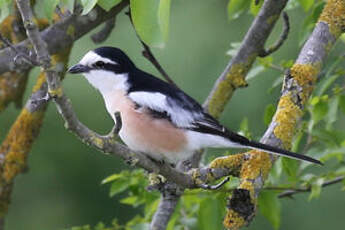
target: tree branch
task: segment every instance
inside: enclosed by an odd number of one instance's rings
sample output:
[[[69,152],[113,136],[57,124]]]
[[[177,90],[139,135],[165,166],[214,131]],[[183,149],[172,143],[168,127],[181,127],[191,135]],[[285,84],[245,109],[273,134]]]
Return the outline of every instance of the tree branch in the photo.
[[[129,18],[133,28],[135,31],[137,37],[142,45],[144,49],[142,52],[142,55],[154,65],[154,66],[160,73],[165,79],[168,82],[173,85],[177,87],[177,86],[175,83],[166,72],[155,57],[152,52],[149,46],[148,46],[143,42],[138,34],[135,29],[131,15],[131,12],[129,11],[125,13],[127,14]]]
[[[284,8],[288,0],[265,0],[258,15],[253,22],[245,37],[237,54],[231,59],[223,72],[215,83],[211,91],[204,104],[204,108],[212,115],[217,118],[220,116],[226,104],[232,96],[234,91],[238,88],[248,86],[244,78],[247,74],[259,53],[263,48],[265,43],[273,28],[281,12]]]
[[[331,12],[345,12],[345,2],[340,0],[330,0],[327,3],[312,33],[303,47],[295,63],[290,70],[285,76],[285,80],[277,109],[272,121],[261,140],[261,142],[269,145],[287,149],[290,148],[292,139],[297,124],[303,114],[303,110],[312,91],[318,75],[321,70],[321,66],[325,60],[329,51],[342,31],[345,32],[345,19],[344,14],[334,14]],[[229,229],[237,229],[249,223],[255,214],[256,202],[259,193],[262,188],[270,170],[277,157],[255,150],[248,152],[249,159],[242,165],[240,175],[241,181],[239,186],[234,192],[239,192],[243,195],[240,200],[236,196],[230,197],[227,215],[224,220],[224,225]],[[241,208],[245,205],[252,205],[253,209],[247,209],[245,213]]]
[[[273,45],[266,50],[263,46],[263,49],[259,52],[258,56],[261,57],[265,57],[271,54],[279,49],[287,38],[290,28],[289,18],[286,12],[283,12],[283,30],[279,38],[274,45]]]
[[[129,4],[128,0],[123,0],[123,1],[107,12],[99,7],[95,7],[95,9],[90,13],[86,15],[80,16],[73,14],[70,16],[65,18],[49,27],[40,33],[42,38],[47,44],[48,52],[51,54],[57,53],[60,50],[62,50],[67,47],[71,46],[73,42],[83,36],[90,31],[105,21],[113,17],[119,13],[124,8]],[[1,50],[0,51],[0,74],[9,71],[18,70],[22,70],[32,66],[27,64],[21,63],[20,67],[16,64],[14,59],[19,53],[10,48],[6,48]],[[14,46],[19,52],[28,56],[30,55],[30,43],[29,39],[19,43]]]
[[[289,197],[291,198],[293,195],[301,193],[310,192],[311,190],[311,186],[307,186],[309,187],[301,188],[297,188],[287,189],[283,189],[286,191],[281,192],[278,196],[278,198],[282,198]],[[322,183],[321,187],[325,187],[336,184],[342,182],[345,178],[345,176],[340,176],[330,180],[326,181],[323,183]],[[277,190],[277,188],[272,188],[273,190]]]
[[[106,21],[104,27],[99,31],[91,36],[92,41],[95,43],[101,43],[105,41],[109,36],[115,27],[116,21],[116,16],[114,16]]]

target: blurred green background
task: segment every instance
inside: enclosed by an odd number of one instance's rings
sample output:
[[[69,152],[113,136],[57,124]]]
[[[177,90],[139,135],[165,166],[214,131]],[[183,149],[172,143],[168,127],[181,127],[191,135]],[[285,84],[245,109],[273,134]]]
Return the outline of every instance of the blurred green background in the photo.
[[[54,105],[50,104],[43,128],[29,156],[29,167],[28,172],[17,177],[12,197],[12,201],[6,222],[6,230],[60,229],[78,225],[89,224],[93,225],[100,221],[108,223],[115,217],[124,222],[132,217],[139,211],[118,202],[120,196],[108,197],[109,186],[100,184],[102,179],[111,174],[127,167],[119,158],[106,156],[83,144],[72,134],[66,131]],[[195,1],[172,0],[169,41],[164,49],[152,49],[164,68],[180,87],[200,102],[204,101],[214,82],[225,67],[230,57],[225,54],[230,48],[230,42],[241,42],[254,17],[246,14],[231,22],[227,20],[226,7],[227,1],[211,0]],[[296,195],[294,199],[283,199],[281,229],[344,229],[345,194],[340,192],[340,185],[326,188],[319,199],[308,202],[307,195]],[[249,81],[249,87],[238,90],[220,119],[226,126],[236,130],[244,117],[249,117],[249,126],[257,139],[263,134],[265,127],[263,117],[265,106],[271,103],[276,104],[279,94],[279,87],[269,93],[268,90],[281,73],[274,70],[270,70]],[[80,120],[96,131],[102,133],[107,133],[114,124],[106,112],[101,95],[91,87],[82,76],[67,75],[63,83],[65,92],[71,99]],[[125,51],[139,67],[159,77],[159,75],[149,62],[141,56],[141,46],[126,15],[122,12],[117,19],[116,28],[104,44],[119,47]],[[286,59],[295,59],[300,48],[298,42],[301,21],[305,18],[305,13],[300,9],[289,11],[291,22],[291,31],[288,39],[280,50],[274,54],[275,60]],[[88,35],[77,41],[73,49],[70,64],[74,64],[89,50],[99,46],[92,43]],[[1,130],[0,135],[4,137],[19,111],[12,106],[8,110],[1,114],[0,121]],[[272,229],[271,225],[259,213],[248,229]],[[272,44],[279,35],[282,27],[280,19],[267,44]],[[30,93],[30,88],[35,81],[38,69],[31,73],[30,84],[26,93],[26,99]],[[344,44],[336,44],[343,49],[334,49],[330,56],[337,56],[344,48]]]

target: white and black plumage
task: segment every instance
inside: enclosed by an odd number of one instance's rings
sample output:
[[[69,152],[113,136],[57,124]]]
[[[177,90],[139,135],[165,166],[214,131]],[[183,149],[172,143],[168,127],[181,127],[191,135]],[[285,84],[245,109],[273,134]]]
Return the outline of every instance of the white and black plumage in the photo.
[[[321,163],[313,158],[253,141],[231,131],[223,126],[209,114],[205,113],[199,103],[178,88],[155,77],[137,68],[124,52],[117,48],[111,47],[101,47],[87,53],[80,62],[69,69],[70,74],[82,73],[93,86],[100,91],[104,99],[107,110],[116,123],[114,116],[116,112],[121,112],[122,126],[119,135],[126,145],[133,150],[144,152],[150,157],[157,160],[165,160],[174,164],[180,161],[188,159],[194,151],[203,148],[249,148],[261,150],[275,154],[319,164]]]

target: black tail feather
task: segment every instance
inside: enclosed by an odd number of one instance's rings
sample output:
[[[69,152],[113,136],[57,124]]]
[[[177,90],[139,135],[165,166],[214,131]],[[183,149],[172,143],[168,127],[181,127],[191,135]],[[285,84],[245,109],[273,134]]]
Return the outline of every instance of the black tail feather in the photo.
[[[257,142],[253,141],[250,141],[246,144],[251,148],[256,149],[272,153],[273,154],[275,154],[287,157],[294,159],[301,160],[317,164],[322,165],[324,165],[320,161],[305,155],[300,154],[296,153],[286,150],[271,146]]]

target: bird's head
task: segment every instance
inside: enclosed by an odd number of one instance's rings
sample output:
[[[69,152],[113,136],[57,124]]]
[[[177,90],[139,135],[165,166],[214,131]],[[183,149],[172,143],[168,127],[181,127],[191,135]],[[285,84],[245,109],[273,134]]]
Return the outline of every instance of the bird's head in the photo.
[[[119,88],[126,87],[126,82],[128,77],[128,73],[134,69],[135,69],[135,65],[123,51],[117,48],[113,47],[100,47],[85,54],[79,63],[69,68],[67,72],[74,74],[83,74],[92,85],[97,89],[105,93],[111,90],[115,87]]]

